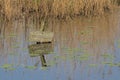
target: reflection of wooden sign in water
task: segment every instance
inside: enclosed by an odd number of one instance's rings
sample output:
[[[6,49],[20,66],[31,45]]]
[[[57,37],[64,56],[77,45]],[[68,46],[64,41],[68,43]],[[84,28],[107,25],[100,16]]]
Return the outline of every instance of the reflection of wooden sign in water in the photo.
[[[49,54],[53,52],[53,47],[52,43],[42,43],[40,44],[34,44],[29,46],[29,53],[31,57],[35,57],[40,56],[41,61],[41,65],[44,67],[47,66],[45,58],[44,54],[45,55]]]

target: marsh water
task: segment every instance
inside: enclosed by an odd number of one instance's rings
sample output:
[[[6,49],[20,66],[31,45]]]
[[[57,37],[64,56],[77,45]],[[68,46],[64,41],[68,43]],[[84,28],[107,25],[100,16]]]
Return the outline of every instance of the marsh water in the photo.
[[[54,36],[53,41],[51,45],[53,46],[52,51],[50,54],[43,55],[45,56],[46,64],[48,66],[43,66],[39,55],[30,55],[30,51],[29,46],[32,45],[36,44],[36,42],[31,42],[29,39],[29,32],[39,30],[39,21],[33,18],[16,20],[7,22],[1,20],[0,25],[0,80],[115,80],[113,79],[119,80],[120,76],[119,77],[120,71],[120,12],[115,12],[115,13],[103,16],[97,17],[92,17],[88,18],[84,17],[80,17],[67,20],[48,20],[46,31],[50,31],[54,32]]]

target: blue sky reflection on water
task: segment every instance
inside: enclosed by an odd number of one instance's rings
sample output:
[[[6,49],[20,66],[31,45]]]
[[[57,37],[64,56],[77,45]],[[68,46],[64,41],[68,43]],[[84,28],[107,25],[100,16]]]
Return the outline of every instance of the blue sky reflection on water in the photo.
[[[49,67],[48,68],[44,70],[45,69],[41,67],[41,64],[39,64],[35,70],[26,69],[23,64],[19,64],[19,66],[17,66],[15,70],[11,71],[0,68],[0,80],[50,80],[48,79],[57,80],[115,80],[113,79],[119,80],[120,76],[119,77],[120,71],[120,67],[116,66],[112,66],[100,64],[97,63],[95,64],[100,66],[91,66],[87,63],[89,63],[89,61],[85,61],[81,62],[76,60],[73,64],[74,60],[65,60],[67,61],[61,60],[63,61],[59,61],[59,63]],[[116,53],[114,54],[118,54],[120,51],[120,49],[116,47],[118,46],[117,44],[115,45],[116,49]],[[115,61],[115,62],[119,62],[120,60],[119,56],[116,56]],[[30,65],[34,65],[34,59],[32,63],[30,60],[29,60],[27,64]],[[49,55],[47,56],[45,57],[47,58],[51,56],[52,56],[54,55]],[[30,59],[29,57],[28,59]]]
[[[119,80],[120,76],[119,77],[120,69],[119,67],[114,67],[104,66],[103,68],[97,67],[92,67],[90,68],[85,66],[82,71],[82,69],[81,68],[80,70],[81,66],[77,67],[73,72],[71,67],[70,69],[70,66],[59,65],[59,67],[51,67],[47,70],[41,70],[40,68],[36,70],[29,70],[22,67],[18,67],[16,70],[12,71],[8,71],[1,69],[0,70],[0,80],[50,80],[48,79],[57,80],[70,80],[68,79],[75,80],[94,80],[92,79],[97,80],[115,80],[113,79]]]
[[[40,58],[39,56],[35,57],[30,57],[28,46],[28,43],[33,44],[26,41],[25,40],[24,30],[23,27],[18,27],[20,28],[16,35],[19,35],[15,38],[9,38],[5,37],[4,42],[4,47],[2,46],[1,48],[2,41],[0,41],[0,55],[0,80],[119,80],[120,78],[119,73],[120,75],[120,46],[119,48],[120,43],[119,40],[120,36],[118,35],[120,31],[120,26],[118,25],[119,23],[116,24],[115,20],[110,20],[106,18],[104,18],[99,21],[98,19],[87,23],[87,19],[80,20],[78,19],[70,23],[60,23],[54,24],[55,28],[54,32],[55,32],[54,53],[55,54],[50,54],[45,56],[47,64],[51,66],[46,68],[42,67],[41,63]],[[3,68],[7,68],[12,70],[7,70]],[[21,43],[17,45],[13,45],[18,43],[18,42]],[[6,34],[9,34],[8,30]],[[82,32],[79,31],[81,30]]]

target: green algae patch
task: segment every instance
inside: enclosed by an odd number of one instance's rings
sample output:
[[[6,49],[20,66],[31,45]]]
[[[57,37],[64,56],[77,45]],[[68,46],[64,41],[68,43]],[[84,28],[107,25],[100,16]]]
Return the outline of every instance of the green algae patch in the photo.
[[[110,66],[117,66],[117,64],[112,62],[102,62],[102,64]]]
[[[13,64],[2,64],[4,65],[0,66],[0,68],[2,68],[6,70],[10,70],[11,71],[16,69],[14,68]]]
[[[12,33],[7,36],[9,37],[14,37],[18,36],[14,33]]]
[[[102,54],[101,56],[105,58],[107,58],[114,59],[114,55],[110,54]]]
[[[39,69],[44,70],[48,70],[48,67],[42,67]]]
[[[92,55],[87,53],[83,53],[85,54],[82,54],[78,57],[80,61],[84,61],[89,60],[89,59]]]
[[[36,66],[25,66],[26,70],[27,69],[33,70],[37,68]]]
[[[95,64],[89,64],[89,67],[97,67],[99,65]]]

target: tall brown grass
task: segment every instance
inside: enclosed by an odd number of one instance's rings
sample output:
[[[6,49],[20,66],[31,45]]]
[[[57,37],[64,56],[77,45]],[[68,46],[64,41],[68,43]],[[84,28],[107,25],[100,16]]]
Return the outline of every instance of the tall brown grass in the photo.
[[[36,15],[42,17],[40,18],[49,17],[58,17],[63,18],[69,16],[75,16],[82,15],[86,16],[93,15],[99,15],[103,14],[107,11],[112,11],[113,7],[113,6],[117,5],[115,3],[119,0],[0,0],[0,12],[1,16],[4,16],[9,19],[17,17],[22,17],[26,15],[27,16]]]

